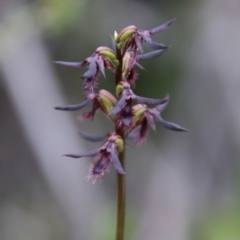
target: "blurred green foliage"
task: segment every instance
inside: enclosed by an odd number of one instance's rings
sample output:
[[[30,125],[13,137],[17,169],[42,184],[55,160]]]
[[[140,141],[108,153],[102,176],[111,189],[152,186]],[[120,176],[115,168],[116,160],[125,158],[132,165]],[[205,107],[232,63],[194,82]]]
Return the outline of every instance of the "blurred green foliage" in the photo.
[[[210,209],[208,213],[204,214],[203,219],[197,224],[196,225],[193,232],[193,238],[191,239],[202,240],[236,240],[240,239],[240,211],[239,206],[235,205],[234,205],[230,207],[223,207],[212,209]]]
[[[43,26],[46,31],[48,35],[52,36],[57,35],[58,37],[65,36],[76,26],[76,22],[79,22],[84,16],[84,8],[85,0],[71,0],[67,1],[49,0],[40,0],[35,2],[34,6],[34,10],[36,11],[39,24]]]

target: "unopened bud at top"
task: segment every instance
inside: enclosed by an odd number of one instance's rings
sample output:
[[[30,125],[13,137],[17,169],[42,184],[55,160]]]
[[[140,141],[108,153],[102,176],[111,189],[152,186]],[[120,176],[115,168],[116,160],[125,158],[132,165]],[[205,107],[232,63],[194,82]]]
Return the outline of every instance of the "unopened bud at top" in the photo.
[[[137,27],[133,25],[131,25],[125,28],[119,33],[117,38],[116,41],[118,43],[124,42],[130,38],[137,30]]]
[[[118,34],[115,30],[114,32],[114,40],[116,43],[118,36]]]

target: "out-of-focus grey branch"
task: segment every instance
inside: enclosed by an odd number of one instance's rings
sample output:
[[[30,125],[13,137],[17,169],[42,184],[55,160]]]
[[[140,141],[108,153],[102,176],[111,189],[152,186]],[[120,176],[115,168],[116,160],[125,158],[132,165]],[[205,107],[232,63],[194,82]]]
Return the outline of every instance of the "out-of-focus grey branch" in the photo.
[[[5,87],[14,107],[34,153],[43,172],[64,212],[69,220],[71,235],[73,240],[78,239],[88,239],[91,232],[91,225],[89,221],[92,218],[94,209],[90,206],[96,201],[95,199],[86,188],[89,186],[83,176],[87,174],[87,165],[85,160],[72,160],[64,158],[61,155],[66,152],[76,151],[83,152],[84,150],[78,137],[77,131],[73,126],[69,114],[60,113],[52,108],[59,104],[64,106],[64,100],[61,94],[61,90],[51,67],[52,61],[48,56],[41,39],[41,34],[37,29],[32,18],[27,9],[25,9],[6,19],[5,24],[0,26],[0,61]],[[102,201],[97,189],[93,189],[98,196],[98,202]]]

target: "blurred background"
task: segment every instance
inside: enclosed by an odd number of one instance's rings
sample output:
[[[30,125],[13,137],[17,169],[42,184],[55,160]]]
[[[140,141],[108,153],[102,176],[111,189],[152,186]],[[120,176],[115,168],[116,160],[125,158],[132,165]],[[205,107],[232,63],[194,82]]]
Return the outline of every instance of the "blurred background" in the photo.
[[[71,159],[61,157],[65,153],[80,153],[100,146],[96,143],[87,143],[79,137],[78,131],[101,135],[113,129],[113,125],[100,112],[93,122],[80,122],[76,119],[79,113],[55,111],[52,107],[82,102],[84,98],[82,91],[82,81],[79,76],[85,70],[54,66],[52,60],[80,61],[91,55],[98,46],[110,46],[110,35],[128,25],[134,24],[141,29],[150,29],[176,17],[177,21],[166,31],[154,39],[172,46],[160,58],[141,63],[147,71],[138,70],[140,76],[134,91],[141,96],[161,98],[170,93],[171,101],[163,114],[164,118],[190,129],[191,133],[178,133],[169,131],[158,125],[157,132],[150,131],[148,141],[140,148],[135,148],[131,142],[127,150],[127,203],[126,240],[192,240],[240,240],[240,168],[239,163],[240,147],[240,26],[240,0],[178,1],[137,0],[133,1],[95,0],[0,0],[0,207],[0,240],[7,240],[77,240],[98,239],[110,240],[115,238],[116,198],[116,173],[112,168],[102,181],[93,185],[85,179],[91,159]],[[113,74],[108,72],[107,79],[101,78],[99,87],[114,90]]]

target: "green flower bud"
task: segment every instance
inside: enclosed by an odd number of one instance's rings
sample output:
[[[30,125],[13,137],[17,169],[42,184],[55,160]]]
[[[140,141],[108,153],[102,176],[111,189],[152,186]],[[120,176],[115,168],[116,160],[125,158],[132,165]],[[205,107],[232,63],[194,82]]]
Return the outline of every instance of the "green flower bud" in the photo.
[[[124,88],[122,81],[120,82],[119,82],[116,88],[116,94],[117,98],[119,98]]]
[[[124,143],[121,137],[119,135],[117,139],[115,142],[115,143],[117,147],[118,153],[121,153],[124,149]]]
[[[96,52],[101,55],[108,58],[109,60],[113,62],[114,61],[117,59],[116,56],[115,52],[111,49],[107,47],[100,47],[96,49]]]
[[[136,26],[132,25],[130,26],[129,26],[123,29],[119,34],[117,38],[117,42],[116,40],[117,43],[124,42],[130,38],[133,34],[134,33],[136,32],[137,28]]]
[[[136,105],[132,107],[133,115],[133,120],[134,124],[137,124],[142,118],[147,109],[145,109],[147,108],[143,106],[145,105],[139,104]]]
[[[101,109],[107,114],[113,109],[116,104],[117,100],[116,99],[111,93],[106,90],[102,90],[104,89],[100,90],[98,95]]]

